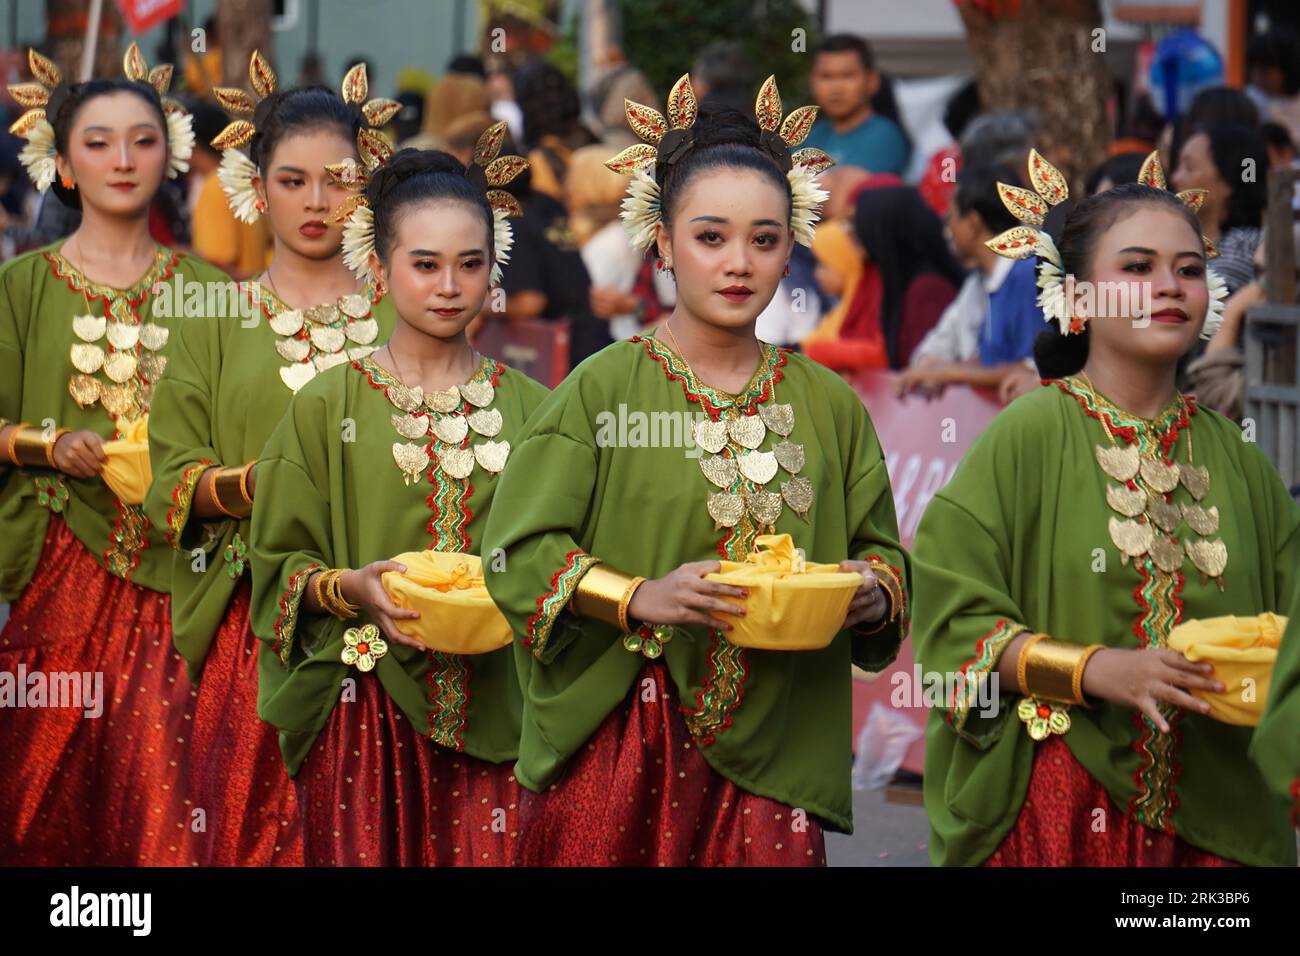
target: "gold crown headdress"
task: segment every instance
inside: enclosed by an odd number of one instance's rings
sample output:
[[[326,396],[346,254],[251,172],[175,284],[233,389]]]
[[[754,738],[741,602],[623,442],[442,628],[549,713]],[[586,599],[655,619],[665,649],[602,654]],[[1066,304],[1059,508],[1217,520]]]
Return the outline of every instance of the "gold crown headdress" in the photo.
[[[629,100],[624,101],[625,115],[631,128],[644,142],[630,146],[606,162],[607,168],[631,178],[621,215],[634,247],[642,251],[655,245],[656,226],[662,219],[661,190],[653,174],[657,164],[673,165],[694,146],[693,126],[698,115],[698,104],[687,73],[674,84],[667,100],[667,118],[657,110]],[[774,76],[767,77],[756,99],[755,114],[762,133],[759,146],[771,155],[788,177],[792,193],[792,226],[797,242],[810,246],[821,203],[829,197],[816,182],[816,176],[834,163],[821,149],[803,148],[791,154],[809,134],[817,115],[817,106],[804,106],[793,111],[782,121],[782,105]]]
[[[361,166],[351,159],[324,167],[336,184],[354,192],[333,214],[334,221],[343,223],[343,248],[345,264],[363,281],[373,281],[368,255],[375,249],[374,219],[365,194],[368,183],[376,171],[393,157],[393,149],[379,136],[364,142],[359,132],[358,143]],[[492,211],[494,256],[489,282],[494,285],[500,281],[502,264],[507,263],[514,239],[509,217],[521,215],[523,210],[516,198],[502,188],[517,178],[529,165],[528,160],[518,155],[500,155],[507,133],[507,123],[501,120],[485,130],[476,143],[471,160],[465,170],[465,177],[484,192]]]
[[[250,56],[249,79],[257,99],[242,89],[227,87],[214,87],[213,94],[227,112],[237,117],[210,144],[223,153],[217,175],[235,218],[246,223],[256,222],[263,210],[252,182],[259,170],[244,150],[257,132],[250,118],[254,114],[258,102],[275,93],[277,81],[275,72],[260,51],[254,50]],[[368,99],[368,80],[364,62],[349,68],[342,81],[339,93],[346,104],[360,106],[362,116],[368,126],[378,128],[388,122],[402,107],[397,101],[383,98]],[[382,135],[363,127],[358,134],[358,147],[364,152],[388,146]]]
[[[8,128],[11,134],[23,137],[28,141],[18,156],[39,192],[46,192],[56,177],[55,134],[46,112],[52,100],[67,94],[60,72],[53,62],[33,49],[29,49],[28,62],[35,81],[9,85],[8,90],[16,101],[28,109]],[[160,64],[150,70],[134,41],[126,51],[123,60],[123,74],[130,80],[147,83],[155,89],[162,100],[169,153],[167,176],[173,178],[188,170],[195,140],[191,116],[179,102],[166,96],[174,70],[170,64]]]
[[[1059,251],[1049,233],[1042,228],[1051,208],[1068,200],[1068,185],[1059,170],[1032,148],[1029,153],[1028,171],[1033,190],[997,182],[998,193],[1006,209],[1023,224],[1013,227],[986,241],[984,245],[999,255],[1016,260],[1038,255],[1037,278],[1038,293],[1037,303],[1043,311],[1045,321],[1056,323],[1061,334],[1082,333],[1086,320],[1071,316],[1063,285],[1064,267]],[[1221,275],[1207,268],[1206,275],[1210,295],[1208,312],[1201,334],[1201,338],[1210,338],[1221,324],[1227,289]],[[1153,151],[1142,164],[1137,182],[1158,189],[1168,189],[1157,151]],[[1202,189],[1189,189],[1176,194],[1193,212],[1200,208],[1207,193]],[[1212,242],[1202,235],[1207,259],[1218,254]]]

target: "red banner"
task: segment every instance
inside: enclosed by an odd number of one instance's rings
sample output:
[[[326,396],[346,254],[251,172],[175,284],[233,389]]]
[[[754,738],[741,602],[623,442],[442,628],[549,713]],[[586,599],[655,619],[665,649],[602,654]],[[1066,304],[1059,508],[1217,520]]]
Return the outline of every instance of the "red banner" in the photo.
[[[903,547],[910,549],[922,514],[933,495],[946,484],[966,450],[1001,408],[994,398],[966,387],[948,387],[941,398],[931,401],[919,397],[897,398],[894,394],[895,373],[884,371],[862,372],[851,381],[868,410],[885,454]],[[905,640],[895,663],[883,673],[853,682],[854,742],[873,705],[892,707],[891,696],[904,700],[903,712],[923,728],[927,713],[912,690],[915,679],[911,640]],[[923,771],[924,743],[919,739],[909,750],[902,767],[919,774]]]
[[[490,315],[482,328],[473,338],[474,347],[485,354],[515,368],[549,388],[556,387],[569,371],[569,323],[565,320],[552,321],[535,319],[509,321]]]
[[[115,0],[116,3],[132,33],[138,35],[179,14],[182,8],[182,0]]]

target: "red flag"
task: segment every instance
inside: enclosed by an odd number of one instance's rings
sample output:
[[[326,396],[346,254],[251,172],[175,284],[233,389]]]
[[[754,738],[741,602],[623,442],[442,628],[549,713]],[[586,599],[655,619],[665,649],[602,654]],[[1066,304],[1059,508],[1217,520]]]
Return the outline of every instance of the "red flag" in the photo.
[[[115,0],[132,33],[138,35],[163,22],[179,14],[182,6],[181,0]]]

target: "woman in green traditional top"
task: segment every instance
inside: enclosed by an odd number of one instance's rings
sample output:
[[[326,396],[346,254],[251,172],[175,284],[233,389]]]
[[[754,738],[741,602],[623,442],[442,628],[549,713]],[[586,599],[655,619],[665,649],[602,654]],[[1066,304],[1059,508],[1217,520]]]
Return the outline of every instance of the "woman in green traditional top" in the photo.
[[[134,44],[125,58],[126,77],[65,85],[53,63],[33,51],[28,59],[37,81],[12,87],[15,98],[32,109],[15,124],[29,140],[22,157],[40,190],[53,186],[64,203],[81,206],[81,224],[67,240],[17,257],[0,269],[0,600],[13,602],[0,642],[0,672],[16,676],[19,700],[7,699],[0,727],[0,864],[190,865],[194,860],[187,791],[190,685],[171,643],[168,597],[170,564],[162,534],[137,502],[122,502],[102,480],[106,440],[137,425],[152,407],[155,384],[174,350],[181,305],[169,296],[176,284],[230,285],[228,277],[207,264],[158,245],[149,235],[148,209],[164,178],[184,170],[194,142],[187,115],[172,100],[162,101],[171,67],[149,71]],[[216,319],[201,309],[194,324]]]
[[[541,385],[470,348],[464,330],[481,308],[511,239],[501,208],[517,208],[507,193],[482,187],[502,184],[526,167],[519,157],[496,157],[506,130],[503,122],[484,133],[469,171],[445,153],[404,150],[374,171],[349,227],[368,269],[382,276],[400,320],[384,349],[318,376],[297,394],[259,461],[251,547],[253,578],[252,623],[262,645],[259,713],[280,730],[281,749],[296,782],[307,865],[509,865],[516,855],[518,789],[511,771],[519,740],[519,688],[509,647],[473,656],[435,652],[396,629],[419,614],[396,605],[382,583],[383,574],[407,570],[389,558],[420,549],[481,555],[483,530],[500,472],[525,420],[547,393]]]
[[[1184,620],[1285,610],[1296,591],[1300,557],[1300,514],[1271,464],[1235,424],[1176,391],[1178,363],[1192,350],[1220,293],[1191,208],[1164,188],[1157,162],[1149,159],[1140,184],[1126,184],[1067,208],[1064,179],[1033,152],[1029,172],[1037,192],[1008,189],[1009,209],[1027,223],[989,241],[994,251],[1038,255],[1044,311],[1061,326],[1040,336],[1037,358],[1045,386],[1011,404],[980,436],[920,522],[915,547],[917,657],[923,670],[958,678],[948,707],[931,712],[926,742],[925,794],[934,862],[953,865],[1296,865],[1296,847],[1284,807],[1246,756],[1250,730],[1213,720],[1194,690],[1224,689],[1208,663],[1193,663],[1165,645],[1172,627]]]
[[[382,119],[383,101],[366,102],[365,66],[349,70],[339,94],[320,86],[275,91],[273,75],[255,50],[248,70],[259,100],[250,122],[236,120],[216,141],[225,145],[221,175],[234,214],[249,222],[266,212],[274,237],[274,257],[267,271],[241,288],[244,316],[185,326],[166,374],[160,383],[158,408],[149,423],[154,482],[145,506],[173,547],[172,610],[174,640],[199,688],[193,724],[193,801],[207,812],[200,861],[214,865],[300,865],[301,839],[293,789],[280,761],[275,730],[257,718],[256,640],[249,628],[248,533],[257,480],[256,460],[295,391],[321,370],[370,354],[392,332],[392,309],[369,282],[359,282],[342,260],[342,230],[329,214],[348,196],[346,185],[322,165],[322,159],[355,166],[363,119]],[[248,112],[253,99],[241,90],[221,89],[220,99],[235,112]],[[248,137],[251,159],[232,144]]]
[[[816,110],[795,110],[783,125],[775,82],[764,83],[754,120],[734,110],[698,113],[685,76],[670,93],[668,120],[650,108],[629,103],[628,118],[646,141],[609,161],[612,168],[637,174],[626,218],[638,247],[657,242],[663,267],[673,271],[679,289],[676,310],[655,334],[612,345],[581,364],[549,397],[528,425],[499,488],[484,545],[506,557],[486,570],[488,589],[514,626],[525,701],[517,776],[527,790],[521,806],[524,864],[607,865],[824,864],[823,827],[850,830],[851,662],[879,671],[894,658],[903,632],[908,559],[900,547],[886,463],[865,407],[847,384],[823,366],[755,339],[755,321],[775,292],[795,240],[809,242],[820,194],[810,174],[830,161],[816,150],[791,155]],[[833,562],[864,577],[834,641],[820,651],[749,650],[726,640],[742,589],[705,579],[722,557],[743,562],[763,530],[789,534],[810,562]],[[676,442],[658,423],[679,424]]]

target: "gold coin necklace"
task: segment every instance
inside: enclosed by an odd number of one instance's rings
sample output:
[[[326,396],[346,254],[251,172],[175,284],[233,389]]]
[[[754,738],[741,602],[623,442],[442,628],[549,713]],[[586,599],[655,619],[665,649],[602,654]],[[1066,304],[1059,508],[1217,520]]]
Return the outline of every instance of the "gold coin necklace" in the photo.
[[[393,369],[392,381],[384,382],[388,399],[398,411],[390,415],[391,425],[406,442],[395,442],[391,448],[406,485],[418,483],[430,461],[445,475],[457,481],[468,479],[476,463],[487,472],[498,473],[504,468],[510,449],[509,441],[494,441],[504,425],[500,411],[491,407],[496,389],[490,380],[479,378],[486,360],[471,347],[471,358],[475,371],[465,383],[444,389],[426,391],[420,386],[407,386],[391,347],[384,349]],[[470,434],[488,440],[469,445]],[[368,362],[383,375],[383,370],[372,359]]]
[[[716,418],[708,417],[696,422],[693,432],[694,441],[701,449],[700,466],[705,478],[720,490],[708,493],[707,509],[714,522],[714,530],[733,528],[748,515],[759,529],[773,529],[786,505],[806,522],[813,502],[813,488],[809,479],[798,475],[805,463],[804,447],[787,439],[795,425],[793,406],[775,402],[775,381],[768,400],[747,413],[740,412],[737,396]],[[703,386],[676,339],[669,322],[665,320],[664,327],[695,388]],[[768,485],[782,471],[790,477],[781,482],[779,493],[769,490]],[[776,437],[767,451],[760,448],[770,433]]]
[[[282,307],[269,317],[270,328],[279,336],[275,344],[276,351],[288,364],[280,368],[279,373],[284,384],[295,393],[320,372],[348,361],[366,357],[375,351],[374,343],[379,333],[378,322],[372,316],[372,304],[368,289],[343,295],[338,300],[304,309],[291,308],[278,291],[271,273],[272,266],[263,273],[266,286]]]
[[[1178,573],[1187,557],[1200,572],[1202,585],[1213,579],[1222,592],[1228,550],[1221,539],[1205,540],[1218,531],[1220,516],[1216,506],[1206,509],[1199,503],[1208,494],[1210,480],[1207,467],[1194,465],[1191,429],[1186,431],[1188,456],[1185,465],[1165,459],[1158,434],[1146,453],[1140,452],[1136,441],[1121,446],[1109,425],[1105,409],[1115,407],[1102,398],[1084,372],[1078,375],[1096,405],[1103,407],[1103,413],[1097,416],[1111,444],[1095,446],[1096,461],[1104,473],[1121,484],[1106,486],[1107,505],[1121,517],[1111,517],[1108,522],[1109,537],[1121,553],[1121,563],[1138,562],[1147,557],[1164,574]],[[1181,484],[1197,503],[1180,505],[1172,500],[1174,490]],[[1185,522],[1190,532],[1180,540],[1175,534]]]
[[[169,339],[169,328],[152,322],[144,322],[130,305],[130,296],[105,286],[106,314],[96,315],[87,291],[90,280],[78,269],[86,313],[72,317],[74,340],[68,356],[75,372],[68,381],[69,393],[80,407],[89,408],[98,403],[115,420],[134,421],[148,411],[154,389],[166,366],[166,357],[160,354]],[[155,249],[154,265],[145,274],[146,279],[157,267],[158,253]],[[72,265],[65,252],[59,252],[62,259]]]

